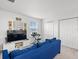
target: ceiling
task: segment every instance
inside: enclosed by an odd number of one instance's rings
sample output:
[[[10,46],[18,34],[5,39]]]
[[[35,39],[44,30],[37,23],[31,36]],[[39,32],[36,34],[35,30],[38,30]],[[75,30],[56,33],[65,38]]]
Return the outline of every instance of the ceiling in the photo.
[[[26,15],[38,18],[42,18],[46,20],[56,20],[65,18],[76,17],[78,14],[78,1],[76,0],[15,0],[15,3],[12,3],[7,0],[0,0],[0,8],[2,8],[10,11],[15,12],[21,13]]]

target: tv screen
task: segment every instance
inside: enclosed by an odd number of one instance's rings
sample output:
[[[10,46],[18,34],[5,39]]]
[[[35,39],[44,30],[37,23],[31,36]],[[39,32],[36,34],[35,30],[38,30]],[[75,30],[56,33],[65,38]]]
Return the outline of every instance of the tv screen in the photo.
[[[7,42],[18,41],[19,40],[23,40],[27,39],[26,33],[25,32],[21,32],[14,31],[10,32],[7,32]]]

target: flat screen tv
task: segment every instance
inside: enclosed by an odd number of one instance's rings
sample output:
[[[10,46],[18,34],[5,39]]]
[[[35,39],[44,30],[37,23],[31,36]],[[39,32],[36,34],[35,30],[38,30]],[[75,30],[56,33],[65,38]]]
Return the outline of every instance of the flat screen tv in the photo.
[[[11,31],[7,31],[7,42],[18,41],[19,40],[23,40],[27,39],[27,36],[25,31],[18,31],[15,30]]]

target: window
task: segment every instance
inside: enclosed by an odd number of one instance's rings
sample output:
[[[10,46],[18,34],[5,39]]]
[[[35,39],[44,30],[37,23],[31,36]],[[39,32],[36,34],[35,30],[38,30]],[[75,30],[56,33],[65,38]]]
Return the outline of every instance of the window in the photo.
[[[38,29],[38,23],[34,21],[31,21],[30,24],[30,31],[32,32],[36,32]]]

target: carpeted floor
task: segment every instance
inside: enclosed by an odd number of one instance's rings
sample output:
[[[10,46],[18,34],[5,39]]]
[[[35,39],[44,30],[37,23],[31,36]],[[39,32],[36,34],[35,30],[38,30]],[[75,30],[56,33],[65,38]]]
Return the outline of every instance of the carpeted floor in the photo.
[[[61,52],[61,53],[57,55],[54,59],[78,59],[78,51],[74,49],[63,46],[62,45]]]

